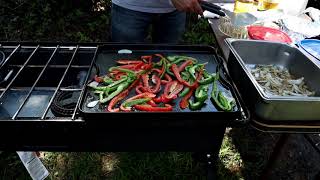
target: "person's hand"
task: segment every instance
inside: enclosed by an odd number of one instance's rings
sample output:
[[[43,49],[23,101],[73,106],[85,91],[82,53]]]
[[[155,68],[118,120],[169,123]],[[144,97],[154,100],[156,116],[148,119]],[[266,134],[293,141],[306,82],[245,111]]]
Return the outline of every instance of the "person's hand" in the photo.
[[[177,10],[183,11],[192,12],[202,15],[203,13],[203,11],[199,3],[200,0],[171,0],[172,4],[174,5]]]

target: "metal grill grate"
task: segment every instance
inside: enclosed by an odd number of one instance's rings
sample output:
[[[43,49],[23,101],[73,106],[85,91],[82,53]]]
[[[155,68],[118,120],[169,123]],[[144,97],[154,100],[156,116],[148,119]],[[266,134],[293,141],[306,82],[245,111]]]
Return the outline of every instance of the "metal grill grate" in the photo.
[[[58,119],[63,120],[74,120],[78,118],[77,106],[79,103],[84,84],[87,80],[89,76],[88,72],[96,55],[98,49],[96,45],[91,46],[73,45],[67,46],[51,45],[47,46],[38,44],[29,46],[21,44],[13,45],[9,45],[1,44],[0,50],[5,57],[0,66],[0,94],[0,120],[54,120]],[[59,116],[52,112],[52,107],[55,102],[55,98],[62,93],[77,94],[73,99],[75,100],[72,114]]]

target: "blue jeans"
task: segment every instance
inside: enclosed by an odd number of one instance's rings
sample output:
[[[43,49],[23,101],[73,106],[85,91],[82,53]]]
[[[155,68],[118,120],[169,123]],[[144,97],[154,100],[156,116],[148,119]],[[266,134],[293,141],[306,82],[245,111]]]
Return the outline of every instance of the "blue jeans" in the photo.
[[[174,44],[178,42],[184,32],[185,29],[186,13],[178,11],[167,13],[159,13],[161,14],[140,12],[131,10],[112,4],[111,21],[111,38],[113,42],[132,43],[144,43],[148,34],[148,30],[151,24],[152,26],[152,39],[153,43],[159,43]]]

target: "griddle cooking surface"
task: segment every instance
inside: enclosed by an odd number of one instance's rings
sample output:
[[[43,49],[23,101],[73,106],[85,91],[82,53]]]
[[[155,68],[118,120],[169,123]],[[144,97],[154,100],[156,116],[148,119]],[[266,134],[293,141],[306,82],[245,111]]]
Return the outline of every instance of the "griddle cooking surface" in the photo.
[[[115,60],[124,59],[135,60],[139,59],[144,55],[152,55],[157,53],[165,56],[176,55],[190,56],[198,60],[198,63],[208,63],[205,67],[209,73],[215,73],[217,69],[218,63],[216,56],[214,51],[210,51],[210,48],[204,46],[203,49],[199,48],[192,50],[192,48],[189,50],[174,49],[168,48],[164,50],[151,49],[149,48],[133,50],[133,54],[118,54],[116,49],[110,50],[106,49],[109,47],[101,47],[101,49],[98,53],[95,62],[99,69],[99,76],[107,74],[109,68],[117,65]],[[107,107],[108,103],[105,105],[98,105],[93,108],[89,108],[85,105],[90,102],[99,98],[98,96],[94,94],[90,88],[87,88],[85,93],[84,100],[80,106],[83,113],[88,114],[98,113],[102,115],[104,114],[108,114],[111,112],[106,112],[105,109]],[[200,110],[192,111],[188,108],[184,109],[179,108],[179,103],[181,98],[178,98],[173,101],[174,108],[173,112],[216,112],[223,113],[217,110],[215,106],[212,102],[210,98],[207,99],[204,106]],[[234,92],[231,87],[227,87],[220,82],[219,81],[218,86],[219,89],[224,91],[233,95],[236,100]],[[237,101],[237,105],[232,112],[222,112],[225,113],[231,113],[239,111],[239,104]],[[91,74],[91,80],[92,80],[97,71],[93,67]],[[131,97],[135,95],[135,89],[132,89],[128,97]],[[211,97],[212,83],[209,87],[209,97]],[[162,84],[162,90],[165,88]],[[138,111],[134,113],[139,113]]]

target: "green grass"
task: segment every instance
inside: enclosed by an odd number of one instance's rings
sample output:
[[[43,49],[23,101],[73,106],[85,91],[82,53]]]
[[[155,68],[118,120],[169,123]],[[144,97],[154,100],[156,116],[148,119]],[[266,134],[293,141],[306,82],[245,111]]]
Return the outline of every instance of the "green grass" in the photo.
[[[227,133],[226,134],[223,140],[221,148],[219,154],[219,159],[220,161],[218,165],[218,175],[220,179],[231,179],[229,180],[243,179],[242,175],[241,174],[241,170],[243,166],[243,162],[242,162],[240,154],[236,149],[229,134]],[[228,132],[231,129],[227,129],[227,132]]]
[[[85,153],[87,152],[79,153],[42,152],[40,157],[50,173],[49,179],[55,179],[59,180],[66,179],[106,179],[119,180],[146,179],[150,180],[155,179],[189,180],[206,179],[206,174],[203,163],[196,161],[192,158],[192,153],[167,152],[151,153],[129,153],[125,152],[119,153]],[[241,172],[243,164],[239,154],[232,143],[231,137],[225,135],[219,155],[218,170],[218,177],[223,180],[232,179],[243,179]],[[28,174],[15,152],[9,153],[3,151],[0,155],[1,175],[2,179],[30,179]]]

